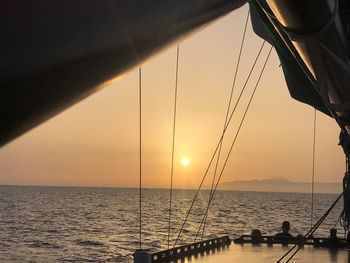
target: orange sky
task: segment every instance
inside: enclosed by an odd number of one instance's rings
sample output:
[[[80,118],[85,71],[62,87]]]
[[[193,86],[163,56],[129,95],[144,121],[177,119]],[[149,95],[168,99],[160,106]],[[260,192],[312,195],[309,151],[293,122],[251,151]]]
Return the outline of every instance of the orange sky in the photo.
[[[111,83],[105,88],[0,149],[0,184],[115,186],[138,186],[138,70],[134,69]],[[175,187],[196,188],[220,136],[222,128],[242,31],[247,10],[245,6],[180,42],[178,110],[174,180]],[[273,53],[244,124],[222,181],[283,177],[293,181],[311,181],[312,154],[313,109],[290,98],[275,51]],[[145,187],[168,187],[170,179],[172,118],[176,48],[174,44],[142,65],[143,75],[143,181]],[[337,145],[339,129],[332,119],[318,112],[316,156],[316,182],[340,181],[344,172],[344,157],[341,150]],[[237,85],[236,98],[262,40],[255,36],[250,26]],[[224,149],[225,154],[236,129],[230,128]],[[180,160],[186,154],[192,161],[187,167],[181,166]],[[252,81],[247,89],[254,87]],[[242,104],[248,102],[246,96]],[[234,123],[237,128],[237,118]]]

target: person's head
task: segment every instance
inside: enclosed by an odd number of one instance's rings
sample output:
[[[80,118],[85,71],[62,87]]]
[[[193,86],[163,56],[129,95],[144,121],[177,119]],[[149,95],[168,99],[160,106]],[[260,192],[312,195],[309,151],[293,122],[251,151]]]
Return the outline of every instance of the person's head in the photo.
[[[290,223],[287,221],[283,221],[282,225],[282,229],[283,233],[288,233],[290,229]]]
[[[251,236],[254,238],[263,236],[262,235],[262,234],[260,230],[258,229],[254,229],[251,233]]]
[[[298,234],[296,237],[297,243],[299,247],[303,247],[304,245],[304,241],[303,243],[304,239],[304,236],[302,234]]]
[[[337,238],[337,229],[333,228],[331,229],[330,230],[330,238]]]
[[[261,240],[262,234],[260,230],[258,229],[254,229],[251,234],[252,239],[252,243],[255,244],[259,244]]]

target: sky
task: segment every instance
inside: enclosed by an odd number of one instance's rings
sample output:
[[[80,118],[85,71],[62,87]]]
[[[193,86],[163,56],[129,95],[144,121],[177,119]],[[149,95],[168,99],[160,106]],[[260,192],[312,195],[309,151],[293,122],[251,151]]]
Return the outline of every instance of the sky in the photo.
[[[143,187],[157,187],[168,188],[170,183],[173,105],[175,81],[176,45],[180,45],[174,169],[174,188],[197,188],[205,171],[222,132],[230,92],[247,10],[244,6],[163,50],[142,64],[142,142],[142,167]],[[29,185],[80,186],[136,187],[139,179],[138,96],[138,67],[107,83],[103,89],[73,106],[0,149],[0,184]],[[222,181],[280,178],[286,178],[292,181],[310,182],[312,174],[313,108],[292,99],[289,94],[276,53],[273,51],[222,177]],[[332,119],[318,112],[316,130],[315,178],[316,182],[340,182],[344,174],[344,156],[338,144],[339,129]],[[249,24],[234,94],[235,102],[262,41],[254,34]],[[226,156],[249,96],[245,94],[225,137],[222,156]],[[250,94],[263,62],[262,58],[246,90]],[[183,157],[188,157],[189,163],[186,167],[180,162]],[[203,186],[210,186],[212,171]],[[268,50],[267,44],[261,57],[266,58]]]

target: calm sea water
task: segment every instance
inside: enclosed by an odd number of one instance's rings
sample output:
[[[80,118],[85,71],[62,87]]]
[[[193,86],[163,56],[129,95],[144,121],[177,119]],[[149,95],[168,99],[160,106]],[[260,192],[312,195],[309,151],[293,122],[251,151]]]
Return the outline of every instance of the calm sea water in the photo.
[[[47,187],[0,186],[0,262],[132,262],[132,253],[138,246],[139,237],[138,218],[138,189],[100,188]],[[292,226],[291,234],[305,233],[310,226],[310,194],[218,191],[211,207],[206,228],[205,237],[210,237],[228,234],[232,237],[250,233],[253,228],[260,228],[264,234],[273,234],[279,231],[282,220],[289,220]],[[143,247],[154,251],[167,248],[168,209],[169,190],[155,189],[143,189]],[[172,241],[174,239],[181,225],[195,193],[195,190],[175,190],[173,194]],[[187,224],[180,243],[192,242],[207,203],[209,191],[202,191]],[[314,209],[315,219],[321,216],[337,196],[325,194],[316,194]],[[315,235],[328,235],[329,228],[333,227],[340,213],[341,202]]]

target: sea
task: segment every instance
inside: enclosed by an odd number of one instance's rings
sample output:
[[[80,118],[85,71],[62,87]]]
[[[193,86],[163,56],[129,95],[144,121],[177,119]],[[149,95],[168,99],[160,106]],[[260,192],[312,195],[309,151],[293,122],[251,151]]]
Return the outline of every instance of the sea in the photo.
[[[139,247],[140,237],[139,189],[117,188],[6,186],[0,186],[0,262],[132,262],[132,253]],[[311,210],[311,194],[299,193],[244,192],[234,191],[217,191],[210,207],[203,237],[207,238],[228,235],[233,238],[243,234],[248,234],[254,229],[260,229],[264,235],[274,234],[281,231],[281,221],[288,220],[291,225],[291,235],[302,234],[308,231],[312,222],[315,223],[338,196],[333,194],[314,194],[313,210]],[[142,206],[141,227],[142,247],[155,251],[167,249],[169,219],[169,189],[142,189]],[[170,242],[173,245],[197,190],[173,190]],[[203,190],[199,194],[178,241],[178,245],[193,242],[208,204],[209,190]],[[329,229],[335,226],[338,230],[339,237],[344,234],[338,221],[342,206],[342,199],[313,236],[329,236]]]

